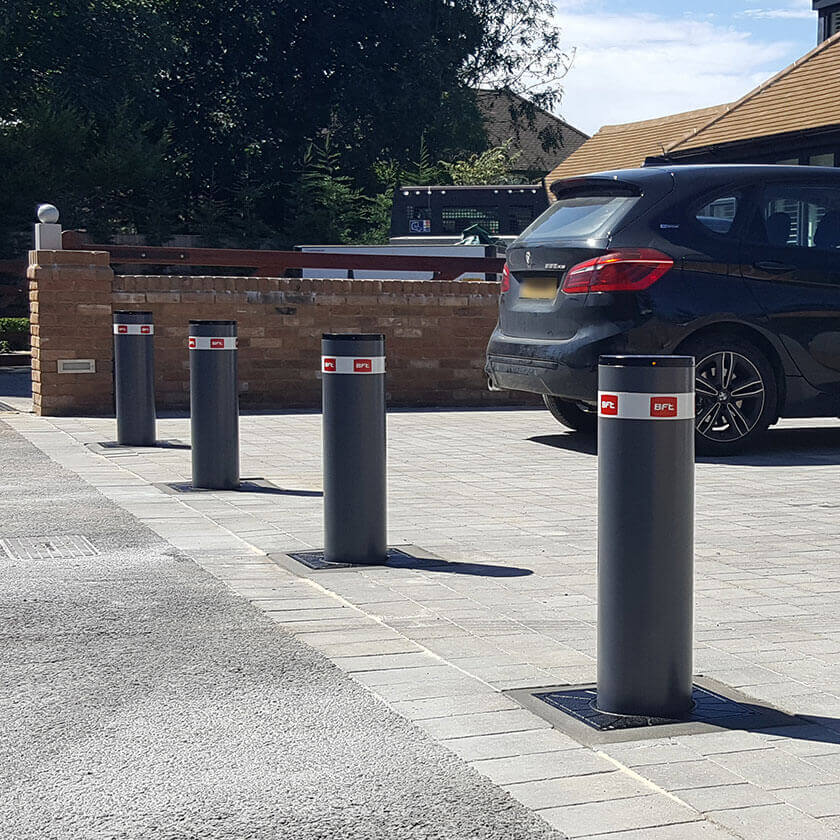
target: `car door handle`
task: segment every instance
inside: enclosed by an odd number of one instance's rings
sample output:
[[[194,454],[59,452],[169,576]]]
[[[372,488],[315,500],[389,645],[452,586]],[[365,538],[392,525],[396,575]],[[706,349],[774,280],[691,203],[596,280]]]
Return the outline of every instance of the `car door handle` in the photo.
[[[764,271],[775,273],[782,273],[796,270],[796,266],[775,261],[761,261],[753,263],[754,267]]]

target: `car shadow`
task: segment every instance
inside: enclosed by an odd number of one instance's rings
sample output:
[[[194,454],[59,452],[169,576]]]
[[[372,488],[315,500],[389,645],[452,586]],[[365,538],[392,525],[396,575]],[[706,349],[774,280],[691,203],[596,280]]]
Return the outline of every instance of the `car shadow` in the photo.
[[[828,427],[772,428],[746,452],[729,456],[697,456],[697,463],[716,463],[734,466],[760,467],[769,466],[781,467],[786,466],[827,466],[840,464],[840,426]]]
[[[597,441],[595,435],[575,432],[567,432],[554,434],[529,437],[527,441],[559,449],[591,455],[597,455]]]
[[[736,455],[717,456],[697,455],[696,463],[714,463],[732,466],[756,467],[817,466],[840,465],[840,426],[831,427],[775,428],[771,429],[747,451]],[[589,455],[597,455],[597,441],[595,436],[572,432],[528,437],[528,441],[558,449]]]

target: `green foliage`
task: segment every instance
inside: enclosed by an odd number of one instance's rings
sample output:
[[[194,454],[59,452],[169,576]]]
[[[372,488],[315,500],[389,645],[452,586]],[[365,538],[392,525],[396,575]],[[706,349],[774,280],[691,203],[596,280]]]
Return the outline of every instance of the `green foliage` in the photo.
[[[24,350],[29,348],[30,344],[30,323],[28,318],[0,318],[0,352],[8,352],[14,350]]]
[[[451,183],[455,185],[474,185],[505,184],[511,182],[513,165],[522,153],[511,153],[511,140],[507,140],[504,144],[453,162],[441,162],[442,167],[448,175]]]
[[[333,146],[330,134],[326,134],[319,143],[311,143],[304,156],[298,177],[292,188],[290,214],[293,220],[289,230],[292,239],[298,244],[348,243],[354,241],[361,231],[366,216],[363,196],[360,190],[354,187],[350,177],[340,173],[340,156]]]
[[[0,258],[18,254],[29,244],[35,204],[47,201],[60,207],[64,227],[85,227],[97,238],[118,232],[142,232],[154,244],[174,233],[198,233],[209,243],[250,245],[383,237],[388,191],[399,180],[427,185],[447,177],[437,160],[455,160],[483,151],[488,144],[473,88],[488,84],[525,94],[533,88],[537,104],[555,103],[563,57],[549,13],[551,0],[445,0],[283,0],[12,0],[0,6],[0,164],[8,198],[0,203]],[[329,149],[318,150],[324,136],[329,135]]]

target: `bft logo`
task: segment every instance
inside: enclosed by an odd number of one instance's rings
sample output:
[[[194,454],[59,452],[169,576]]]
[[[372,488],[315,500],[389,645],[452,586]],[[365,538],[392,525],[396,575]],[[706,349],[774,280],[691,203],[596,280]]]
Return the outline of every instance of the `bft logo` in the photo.
[[[650,417],[666,418],[676,417],[678,413],[678,401],[676,396],[671,397],[652,397],[650,401]]]
[[[323,363],[323,372],[336,372],[336,358],[324,358]]]
[[[148,325],[141,325],[140,329],[140,333],[143,334],[147,334],[145,335],[151,334],[151,327]]]
[[[618,396],[606,394],[601,396],[600,405],[600,412],[602,415],[617,416],[618,412]]]
[[[371,359],[354,359],[354,372],[372,372],[372,363]]]
[[[190,337],[189,340],[188,345],[190,349],[195,349],[197,345],[196,339],[194,337]]]
[[[210,343],[210,349],[224,349],[225,343],[223,338],[211,338]]]
[[[119,334],[127,334],[128,332],[128,326],[126,325],[118,325],[118,330],[117,330]]]

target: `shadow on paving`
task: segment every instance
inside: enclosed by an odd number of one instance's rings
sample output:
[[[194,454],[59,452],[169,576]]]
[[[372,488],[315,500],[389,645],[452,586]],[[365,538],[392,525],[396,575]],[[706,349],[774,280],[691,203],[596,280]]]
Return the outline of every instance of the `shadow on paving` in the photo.
[[[3,840],[103,840],[122,836],[134,840],[276,840],[281,837],[311,840],[560,840],[562,835],[398,715],[319,654],[293,637],[72,473],[62,469],[0,422],[0,539],[85,535],[100,554],[24,561],[0,557],[0,684],[0,821]]]
[[[772,428],[746,452],[737,455],[721,456],[697,456],[697,463],[717,463],[734,466],[762,467],[767,466],[824,466],[840,464],[840,427]],[[529,437],[528,441],[558,449],[589,455],[597,455],[597,445],[595,436],[574,432]]]

